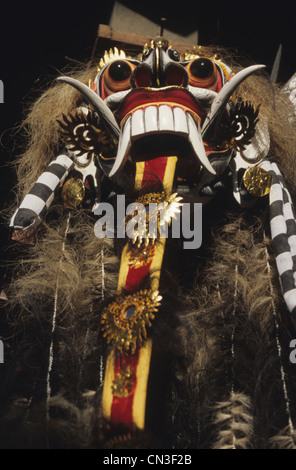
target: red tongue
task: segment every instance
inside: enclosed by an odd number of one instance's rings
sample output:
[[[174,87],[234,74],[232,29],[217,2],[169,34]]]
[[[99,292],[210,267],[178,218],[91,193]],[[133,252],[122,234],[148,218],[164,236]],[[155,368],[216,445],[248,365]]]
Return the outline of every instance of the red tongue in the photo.
[[[103,417],[114,425],[122,425],[129,430],[137,428],[143,430],[145,426],[145,417],[146,401],[152,344],[152,340],[148,338],[141,347],[136,350],[134,354],[121,353],[111,350],[107,359],[102,403]],[[154,291],[158,291],[159,281],[165,244],[165,239],[158,239],[146,263],[140,268],[132,262],[135,256],[127,243],[122,253],[121,264],[118,282],[118,292],[137,293],[142,285],[150,283],[150,288]],[[161,157],[150,161],[137,163],[137,169],[135,179],[135,190],[146,193],[155,183],[158,191],[164,190],[169,194],[171,193],[177,159],[176,157]],[[124,367],[130,371],[130,387],[124,390]],[[122,381],[124,393],[120,394],[118,389],[114,391],[114,386]]]
[[[204,110],[200,109],[193,97],[187,90],[176,88],[169,88],[167,89],[137,89],[133,90],[127,95],[116,114],[117,118],[121,121],[124,117],[134,109],[138,107],[148,105],[152,103],[156,105],[161,103],[165,103],[173,105],[182,105],[201,117],[205,116]]]

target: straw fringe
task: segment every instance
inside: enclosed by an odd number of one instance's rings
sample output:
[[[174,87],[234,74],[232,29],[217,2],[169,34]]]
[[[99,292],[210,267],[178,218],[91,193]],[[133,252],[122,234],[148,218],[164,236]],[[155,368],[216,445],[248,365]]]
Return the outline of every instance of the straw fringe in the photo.
[[[214,421],[217,431],[217,438],[211,449],[249,449],[253,447],[252,441],[254,432],[253,420],[251,401],[247,396],[242,393],[233,393],[228,401],[218,402],[215,408],[215,416]]]

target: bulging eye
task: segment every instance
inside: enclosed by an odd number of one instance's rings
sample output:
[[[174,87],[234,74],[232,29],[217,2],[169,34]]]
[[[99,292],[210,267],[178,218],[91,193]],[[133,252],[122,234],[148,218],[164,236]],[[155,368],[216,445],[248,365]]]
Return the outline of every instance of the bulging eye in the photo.
[[[113,93],[126,90],[130,88],[130,77],[135,67],[134,64],[126,60],[115,60],[109,64],[105,71],[104,76],[104,86],[106,95]]]
[[[168,52],[168,54],[170,58],[171,59],[175,61],[180,61],[180,55],[177,51],[173,49],[169,49]]]
[[[217,69],[215,64],[212,60],[205,58],[198,58],[191,61],[186,67],[188,73],[189,79],[189,85],[204,88],[215,89],[217,84]]]

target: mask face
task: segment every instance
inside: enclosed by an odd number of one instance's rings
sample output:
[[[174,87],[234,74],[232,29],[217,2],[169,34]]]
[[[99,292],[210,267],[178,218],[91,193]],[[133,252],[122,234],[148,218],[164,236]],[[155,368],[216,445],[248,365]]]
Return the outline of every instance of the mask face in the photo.
[[[264,66],[251,66],[234,75],[229,67],[215,57],[207,57],[196,54],[181,55],[170,47],[164,38],[157,38],[138,60],[126,57],[125,52],[111,51],[101,60],[99,71],[91,90],[82,84],[66,77],[60,77],[61,81],[68,83],[78,89],[95,110],[106,135],[112,135],[115,141],[112,158],[98,151],[100,165],[105,175],[123,185],[124,175],[134,175],[137,162],[151,161],[164,156],[176,156],[178,160],[174,177],[173,188],[178,192],[184,190],[196,201],[207,203],[217,192],[210,187],[219,185],[230,165],[242,151],[246,149],[246,155],[242,161],[248,161],[246,166],[240,161],[232,164],[234,192],[237,192],[239,170],[258,162],[258,153],[254,157],[252,148],[248,149],[255,135],[259,109],[255,110],[251,104],[236,101],[236,89],[243,80]],[[261,159],[265,149],[259,153]],[[83,144],[79,150],[86,150]],[[243,202],[235,195],[239,203]]]
[[[87,342],[95,365],[100,360],[99,407],[111,449],[134,438],[129,430],[145,431],[152,422],[153,397],[157,397],[155,428],[159,427],[159,410],[170,395],[169,413],[179,404],[182,424],[187,416],[199,427],[200,423],[192,413],[193,403],[198,405],[208,430],[208,417],[204,411],[203,394],[207,405],[219,399],[220,381],[223,389],[234,390],[234,377],[224,373],[224,359],[227,368],[230,356],[238,358],[235,374],[241,374],[250,390],[249,370],[258,370],[264,396],[266,389],[266,365],[257,348],[265,338],[268,355],[273,342],[276,355],[279,349],[270,324],[276,321],[272,274],[265,234],[266,218],[258,219],[269,210],[271,259],[277,269],[287,310],[294,316],[296,311],[296,228],[292,198],[277,164],[268,157],[270,142],[268,127],[260,113],[260,104],[255,108],[250,101],[242,101],[238,87],[252,74],[262,69],[261,65],[250,66],[235,73],[217,57],[202,54],[202,48],[184,55],[171,48],[165,38],[159,37],[139,56],[133,59],[117,49],[105,54],[93,80],[88,85],[70,77],[57,79],[79,90],[81,99],[59,118],[59,145],[47,168],[36,180],[11,220],[19,241],[24,242],[24,234],[34,232],[56,196],[58,221],[54,209],[47,219],[65,235],[56,237],[56,252],[51,245],[54,232],[49,231],[45,254],[41,231],[36,250],[41,249],[37,272],[41,279],[52,279],[50,302],[44,308],[53,309],[52,342],[59,341],[59,335],[53,335],[57,317],[57,327],[68,333],[84,338],[82,370],[95,388],[92,364],[88,372]],[[55,357],[55,348],[50,348],[49,366],[55,365],[59,381],[66,369],[63,359]],[[176,338],[176,358],[184,360],[184,376],[178,364],[176,371],[171,371],[171,344]],[[185,392],[176,401],[174,388],[167,393],[171,372],[176,375],[176,394],[182,378]],[[237,403],[248,404],[248,398],[231,392],[230,411],[238,410]],[[78,315],[58,317],[69,285],[67,308]],[[213,231],[202,247],[199,243],[209,227]],[[286,90],[293,104],[295,83],[291,81],[291,87]],[[170,235],[161,235],[164,222],[169,223]],[[35,292],[38,315],[44,306]],[[37,293],[42,284],[32,271]],[[231,415],[223,409],[216,419],[224,418]],[[30,311],[32,299],[29,290],[26,311]],[[185,401],[189,413],[184,416],[182,406]],[[162,206],[162,214],[159,218],[155,206]],[[175,440],[177,449],[179,436],[177,423]],[[158,389],[151,394],[150,380]],[[156,367],[161,366],[161,374],[154,376]],[[224,338],[229,338],[229,348],[224,347]],[[54,377],[48,372],[47,386]],[[182,224],[173,226],[179,215]],[[266,434],[265,411],[262,429]],[[247,341],[245,354],[239,350]],[[254,332],[254,346],[248,331]],[[273,414],[275,408],[272,401],[269,411]],[[178,236],[174,236],[173,227],[179,229]],[[255,362],[249,348],[254,348]],[[97,347],[88,339],[91,334]],[[201,213],[206,203],[205,218]],[[205,352],[205,358],[196,359]]]
[[[114,114],[120,130],[119,147],[114,165],[109,174],[110,177],[122,170],[128,160],[133,162],[150,160],[164,155],[178,155],[179,161],[176,177],[183,178],[198,177],[202,166],[207,172],[214,175],[215,171],[209,160],[210,147],[204,145],[201,135],[201,127],[215,98],[231,74],[230,70],[223,64],[214,59],[199,57],[183,60],[177,51],[169,48],[165,39],[154,40],[151,48],[147,48],[139,61],[120,57],[112,60],[102,67],[95,81],[97,92]]]

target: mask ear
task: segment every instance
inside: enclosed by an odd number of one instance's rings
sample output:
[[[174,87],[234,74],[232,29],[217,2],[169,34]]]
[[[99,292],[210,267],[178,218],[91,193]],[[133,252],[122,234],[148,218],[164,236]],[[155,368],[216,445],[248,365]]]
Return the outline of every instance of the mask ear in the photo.
[[[230,163],[230,167],[232,172],[233,196],[241,207],[252,207],[256,202],[256,198],[250,196],[247,192],[242,183],[244,173],[250,168],[253,168],[258,166],[268,154],[270,146],[270,138],[267,125],[263,122],[259,121],[256,127],[255,135],[254,136],[249,144],[239,151],[238,150]]]
[[[295,211],[294,206],[283,176],[280,171],[276,163],[272,163],[268,161],[264,161],[259,166],[269,172],[273,178],[269,196],[270,227],[271,233],[272,245],[284,299],[287,307],[292,316],[296,316],[296,228]]]

